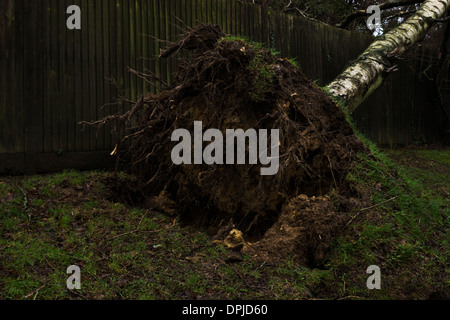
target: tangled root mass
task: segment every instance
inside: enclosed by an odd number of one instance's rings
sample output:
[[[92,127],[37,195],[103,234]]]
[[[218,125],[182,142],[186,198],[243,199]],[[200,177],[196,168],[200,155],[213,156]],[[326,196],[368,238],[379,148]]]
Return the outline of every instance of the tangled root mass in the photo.
[[[330,193],[339,199],[349,197],[346,177],[358,152],[366,148],[356,136],[339,106],[290,62],[257,44],[226,36],[217,25],[199,25],[181,36],[180,40],[161,52],[161,57],[167,57],[182,49],[195,50],[191,60],[180,65],[172,83],[157,94],[144,94],[130,111],[123,115],[111,117],[104,121],[115,121],[118,127],[125,127],[120,156],[124,164],[124,169],[136,177],[132,189],[148,198],[163,194],[173,201],[177,214],[185,221],[200,223],[207,226],[217,226],[230,219],[247,236],[263,237],[260,243],[261,250],[272,255],[288,250],[306,262],[319,264],[334,233],[343,220],[339,201],[332,203]],[[223,131],[227,129],[279,129],[279,172],[274,176],[260,176],[261,165],[173,165],[170,152],[177,143],[171,141],[172,132],[180,127],[193,132],[194,121],[203,121],[203,131],[213,128]]]

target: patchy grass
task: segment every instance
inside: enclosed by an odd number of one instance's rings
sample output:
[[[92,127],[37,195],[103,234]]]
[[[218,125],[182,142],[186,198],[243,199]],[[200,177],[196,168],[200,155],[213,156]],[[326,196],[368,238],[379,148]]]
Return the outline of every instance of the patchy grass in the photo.
[[[311,269],[298,265],[290,258],[275,264],[256,262],[251,256],[244,256],[243,262],[235,264],[226,263],[227,253],[225,247],[213,245],[205,232],[181,226],[177,218],[159,210],[134,208],[109,200],[108,188],[104,184],[104,179],[113,174],[106,172],[81,172],[71,171],[50,175],[27,177],[0,177],[0,299],[314,299],[405,299],[448,298],[448,245],[450,174],[450,150],[416,150],[386,151],[389,157],[372,146],[372,155],[360,155],[360,162],[347,177],[362,194],[370,195],[368,210],[354,212],[354,218],[333,244],[325,269]],[[66,268],[75,264],[82,269],[82,289],[73,291],[66,290]],[[368,290],[366,286],[368,265],[377,265],[381,268],[382,290]]]
[[[360,155],[360,162],[348,177],[362,193],[371,194],[372,209],[355,213],[355,219],[350,227],[352,231],[336,240],[328,266],[336,270],[343,278],[341,290],[350,296],[378,298],[418,299],[431,298],[448,298],[448,230],[450,218],[450,200],[448,191],[450,187],[450,167],[444,159],[449,159],[450,150],[443,150],[438,153],[430,150],[402,151],[386,151],[390,158],[371,145],[372,155]],[[382,289],[369,292],[357,284],[364,283],[364,269],[373,264],[379,266],[382,271]],[[433,159],[432,163],[421,157],[424,153]],[[436,159],[431,155],[440,155]]]
[[[268,266],[257,266],[246,256],[244,262],[235,266],[224,263],[228,255],[223,247],[212,245],[206,233],[189,231],[179,225],[177,220],[161,212],[128,207],[123,204],[110,202],[102,179],[112,174],[101,172],[80,172],[68,171],[60,174],[22,178],[9,177],[0,179],[0,278],[0,298],[7,299],[186,299],[216,298],[220,299],[271,297],[261,285]],[[67,268],[71,265],[78,265],[82,271],[82,288],[79,292],[66,290]]]

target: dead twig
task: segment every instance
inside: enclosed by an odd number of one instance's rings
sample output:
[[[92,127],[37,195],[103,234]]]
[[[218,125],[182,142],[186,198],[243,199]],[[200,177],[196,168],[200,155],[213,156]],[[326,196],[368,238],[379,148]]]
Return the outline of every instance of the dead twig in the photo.
[[[121,234],[118,235],[108,239],[106,240],[110,241],[116,239],[123,236],[129,235],[135,233],[139,231],[139,228],[142,223],[143,219],[147,216],[148,212],[148,210],[147,210],[139,222],[138,225],[135,230]]]
[[[361,209],[355,216],[353,216],[345,226],[343,229],[344,229],[350,225],[354,220],[357,217],[361,214],[361,212],[369,210],[382,205],[391,201],[396,200],[394,199],[399,198],[396,196],[392,198],[377,204],[366,208]]]
[[[37,289],[30,293],[25,296],[24,295],[24,299],[27,299],[33,295],[34,295],[33,300],[36,300],[36,298],[40,290],[41,290],[47,285],[45,284],[43,285]]]

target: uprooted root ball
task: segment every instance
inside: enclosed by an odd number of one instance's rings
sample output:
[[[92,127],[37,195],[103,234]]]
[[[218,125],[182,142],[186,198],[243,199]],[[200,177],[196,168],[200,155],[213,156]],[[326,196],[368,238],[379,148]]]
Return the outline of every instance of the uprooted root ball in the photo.
[[[365,148],[353,131],[340,108],[319,88],[309,81],[298,68],[259,45],[223,35],[216,26],[200,25],[181,37],[180,42],[164,51],[165,57],[179,49],[190,39],[189,49],[196,49],[196,53],[190,61],[179,66],[173,83],[156,95],[146,94],[139,100],[131,111],[120,117],[111,118],[126,125],[126,133],[124,139],[129,141],[122,159],[126,159],[125,169],[136,177],[135,188],[149,197],[158,195],[163,191],[175,202],[177,212],[182,220],[211,225],[217,225],[232,218],[237,228],[243,231],[246,236],[261,236],[269,229],[268,236],[273,237],[278,218],[295,211],[295,205],[300,210],[306,210],[303,199],[316,196],[328,204],[322,206],[327,210],[313,210],[317,216],[313,219],[303,211],[301,221],[308,223],[303,227],[294,224],[295,231],[304,235],[291,236],[292,241],[305,243],[282,243],[286,247],[303,254],[315,255],[313,249],[298,250],[298,246],[308,246],[314,242],[304,240],[316,234],[328,242],[334,231],[335,224],[330,224],[339,210],[325,195],[330,192],[346,192],[346,177],[357,152]],[[279,170],[275,176],[264,176],[260,174],[261,164],[227,165],[186,164],[176,165],[172,162],[171,151],[178,142],[171,141],[171,135],[177,129],[183,128],[192,133],[195,121],[202,121],[203,131],[212,128],[219,129],[223,134],[228,129],[279,129]],[[325,231],[315,232],[322,222],[330,225]],[[317,251],[320,256],[324,253],[322,249]],[[310,257],[309,261],[316,261],[316,257]]]

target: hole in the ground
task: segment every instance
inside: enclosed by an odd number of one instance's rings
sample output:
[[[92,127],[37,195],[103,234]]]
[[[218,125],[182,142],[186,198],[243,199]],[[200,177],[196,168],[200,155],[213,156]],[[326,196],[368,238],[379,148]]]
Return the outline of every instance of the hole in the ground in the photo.
[[[246,214],[237,214],[231,215],[220,211],[216,208],[207,208],[196,206],[185,209],[180,215],[180,223],[184,226],[189,226],[201,230],[206,230],[210,236],[215,236],[219,230],[231,221],[232,221],[235,228],[243,232],[246,241],[253,242],[260,240],[266,232],[278,220],[279,213],[275,211],[266,212],[262,214],[259,214],[255,212],[250,212]]]

